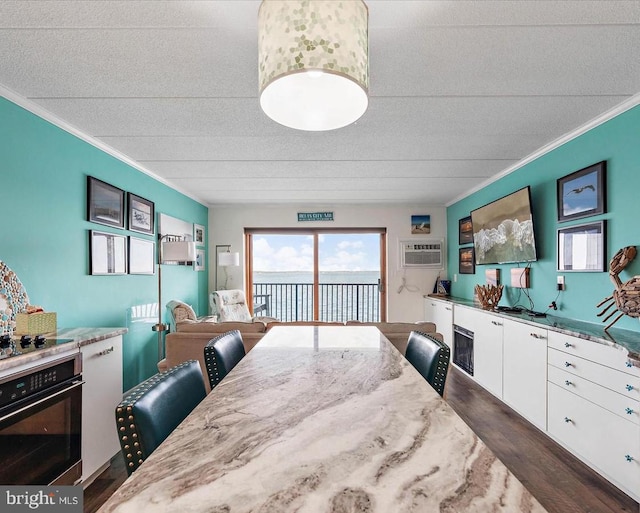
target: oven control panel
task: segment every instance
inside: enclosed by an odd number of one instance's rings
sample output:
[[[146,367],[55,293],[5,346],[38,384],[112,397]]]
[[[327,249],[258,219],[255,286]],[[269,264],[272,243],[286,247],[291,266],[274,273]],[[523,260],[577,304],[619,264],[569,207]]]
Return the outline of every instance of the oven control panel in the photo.
[[[53,362],[45,366],[41,366],[13,375],[7,376],[0,381],[0,408],[20,400],[43,390],[45,390],[75,377],[78,373],[76,359],[68,359],[63,361]]]

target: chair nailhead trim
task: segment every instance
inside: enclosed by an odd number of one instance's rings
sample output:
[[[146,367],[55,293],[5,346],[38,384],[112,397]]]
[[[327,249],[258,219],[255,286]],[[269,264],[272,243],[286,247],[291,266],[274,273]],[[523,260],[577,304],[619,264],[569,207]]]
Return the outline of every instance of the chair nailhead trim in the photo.
[[[137,448],[136,455],[140,458],[128,462],[129,474],[136,470],[148,455],[144,453],[144,449],[137,440],[139,436],[135,418],[133,414],[133,405],[149,391],[174,373],[183,368],[192,364],[196,360],[190,360],[174,367],[165,372],[157,374],[149,378],[132,389],[122,400],[115,410],[116,416],[116,423],[119,433],[121,433],[120,440],[121,448],[123,453],[128,460],[133,460],[133,455],[129,443],[129,436],[135,440],[133,445]],[[126,418],[122,415],[125,410],[128,414]]]

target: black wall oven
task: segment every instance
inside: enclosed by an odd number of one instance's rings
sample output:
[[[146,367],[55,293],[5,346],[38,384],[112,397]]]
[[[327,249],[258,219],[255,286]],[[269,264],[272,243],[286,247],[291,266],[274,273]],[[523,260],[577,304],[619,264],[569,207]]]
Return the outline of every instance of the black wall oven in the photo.
[[[474,371],[474,355],[473,351],[474,339],[474,333],[471,331],[456,325],[453,326],[454,338],[453,344],[454,346],[454,353],[453,362],[459,367],[473,377]]]
[[[81,353],[52,361],[0,378],[0,485],[72,485],[78,483],[81,477],[81,406],[82,402]]]

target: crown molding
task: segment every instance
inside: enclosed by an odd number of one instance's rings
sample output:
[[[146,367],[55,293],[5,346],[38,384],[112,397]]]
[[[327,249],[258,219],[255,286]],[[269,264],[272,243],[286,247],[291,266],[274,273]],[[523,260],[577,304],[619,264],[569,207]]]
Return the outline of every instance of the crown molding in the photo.
[[[489,185],[501,179],[546,154],[606,122],[631,109],[640,104],[640,93],[637,93],[616,106],[593,119],[540,148],[534,152],[520,160],[516,163],[493,176],[461,195],[444,204],[446,208],[469,196]]]
[[[172,189],[207,207],[209,206],[199,198],[190,193],[180,189],[165,179],[157,175],[131,158],[101,141],[91,136],[32,101],[22,96],[1,84],[0,85],[0,95],[15,104],[61,129],[107,154],[119,160],[129,166],[147,175],[155,180]]]

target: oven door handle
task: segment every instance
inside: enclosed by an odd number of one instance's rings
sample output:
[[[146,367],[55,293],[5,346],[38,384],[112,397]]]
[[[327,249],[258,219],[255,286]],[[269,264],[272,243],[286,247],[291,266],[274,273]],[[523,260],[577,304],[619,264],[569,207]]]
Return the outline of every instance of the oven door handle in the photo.
[[[73,380],[69,386],[51,395],[44,397],[33,403],[31,403],[0,418],[0,423],[16,415],[42,403],[58,396],[76,388],[83,385],[86,382],[79,380]]]

